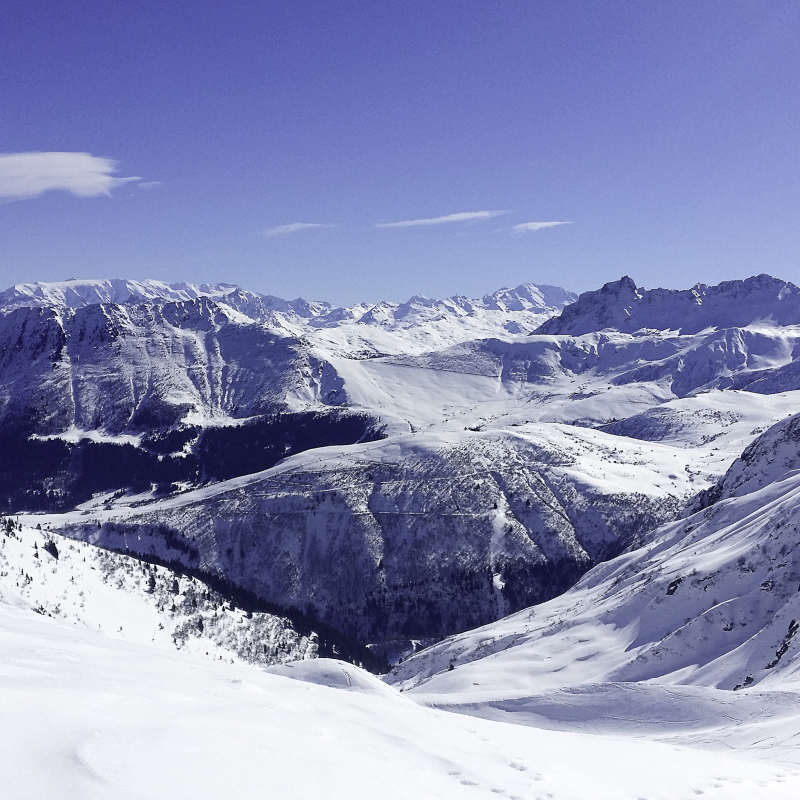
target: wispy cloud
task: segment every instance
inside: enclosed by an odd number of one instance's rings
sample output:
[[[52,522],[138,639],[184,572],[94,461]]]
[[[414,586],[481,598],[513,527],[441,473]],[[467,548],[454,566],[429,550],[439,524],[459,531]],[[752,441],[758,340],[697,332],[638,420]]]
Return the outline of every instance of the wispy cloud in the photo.
[[[491,211],[461,212],[432,218],[418,219],[376,224],[375,228],[398,228],[435,225],[464,222],[490,219],[510,212],[503,210]]]
[[[533,232],[537,231],[562,225],[567,225],[573,223],[562,221],[548,221],[544,222],[529,222],[516,225],[512,227],[513,231],[521,233]]]
[[[47,191],[58,190],[67,191],[78,197],[88,197],[100,195],[110,195],[112,189],[129,182],[142,180],[138,177],[116,178],[117,166],[114,160],[77,152],[27,152],[0,154],[0,199],[16,200],[33,198]]]
[[[273,226],[261,232],[262,235],[269,237],[281,236],[291,234],[305,230],[336,227],[336,225],[329,223],[305,223],[298,222],[281,225]]]

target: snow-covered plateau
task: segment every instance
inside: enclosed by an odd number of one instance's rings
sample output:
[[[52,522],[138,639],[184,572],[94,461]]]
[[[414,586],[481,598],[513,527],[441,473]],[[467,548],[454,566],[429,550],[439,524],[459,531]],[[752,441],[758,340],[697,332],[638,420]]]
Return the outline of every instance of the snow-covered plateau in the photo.
[[[279,797],[390,797],[422,792],[427,797],[493,796],[552,798],[798,797],[800,769],[800,497],[800,288],[761,275],[685,291],[640,289],[627,277],[577,297],[556,287],[527,284],[485,296],[333,307],[327,303],[262,296],[231,286],[110,280],[18,285],[0,294],[0,538],[0,675],[4,704],[0,766],[9,797],[207,797],[243,792]]]

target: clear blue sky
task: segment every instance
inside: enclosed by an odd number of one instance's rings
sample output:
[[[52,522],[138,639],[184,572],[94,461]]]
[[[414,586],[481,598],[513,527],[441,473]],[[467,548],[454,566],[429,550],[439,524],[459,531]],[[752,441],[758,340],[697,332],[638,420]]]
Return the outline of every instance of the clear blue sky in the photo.
[[[0,154],[0,283],[85,277],[153,277],[171,281],[228,281],[265,293],[349,302],[405,299],[412,294],[473,296],[528,280],[584,291],[628,273],[641,286],[685,287],[766,272],[800,283],[800,3],[739,0],[450,2],[156,1],[5,0],[0,6]],[[13,156],[9,154],[90,154],[83,156]],[[570,224],[518,228],[534,221]],[[422,220],[436,223],[395,226],[384,224]]]

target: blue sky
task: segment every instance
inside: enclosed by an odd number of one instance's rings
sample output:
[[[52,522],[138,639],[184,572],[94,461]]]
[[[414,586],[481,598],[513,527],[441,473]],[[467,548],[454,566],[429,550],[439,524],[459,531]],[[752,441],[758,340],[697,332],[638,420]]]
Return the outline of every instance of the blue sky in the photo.
[[[0,283],[85,277],[153,277],[171,281],[232,282],[265,293],[349,302],[405,299],[412,294],[473,296],[525,281],[556,284],[581,292],[628,273],[640,285],[680,288],[766,272],[800,283],[800,3],[725,0],[497,2],[205,2],[5,1],[0,8],[0,169]]]

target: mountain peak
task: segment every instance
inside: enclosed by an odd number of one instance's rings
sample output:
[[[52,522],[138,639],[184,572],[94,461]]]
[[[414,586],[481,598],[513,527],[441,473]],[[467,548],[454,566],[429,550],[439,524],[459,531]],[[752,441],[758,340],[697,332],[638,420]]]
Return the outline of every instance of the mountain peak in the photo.
[[[637,287],[634,281],[628,276],[624,276],[616,281],[606,283],[601,287],[600,292],[604,294],[637,294]]]
[[[73,278],[65,281],[55,282],[37,282],[16,284],[0,294],[0,311],[11,311],[18,308],[50,305],[60,307],[79,308],[100,303],[123,305],[157,302],[183,302],[205,297],[221,301],[239,290],[237,286],[227,283],[210,284],[172,283],[149,279],[143,280],[119,279],[90,279],[82,280]]]
[[[800,323],[800,289],[793,284],[762,273],[745,280],[726,281],[714,286],[699,283],[689,290],[639,289],[628,275],[604,285],[601,289],[581,294],[577,301],[566,307],[561,313],[542,324],[534,333],[580,335],[609,328],[629,332],[645,328],[680,331],[685,334],[696,333],[707,328],[745,327],[759,321],[783,325]]]

